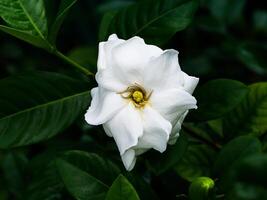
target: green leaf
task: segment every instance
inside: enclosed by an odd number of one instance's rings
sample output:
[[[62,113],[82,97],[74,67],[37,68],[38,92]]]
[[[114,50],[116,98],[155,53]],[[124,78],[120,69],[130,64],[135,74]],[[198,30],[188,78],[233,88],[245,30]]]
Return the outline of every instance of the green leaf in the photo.
[[[30,34],[31,35],[38,37],[44,40],[47,36],[48,29],[47,28],[47,23],[45,9],[44,5],[43,0],[1,0],[0,3],[0,15],[3,19],[6,22],[12,27],[19,30],[24,31]]]
[[[211,170],[212,167],[215,159],[216,158],[216,154],[215,150],[214,150],[205,144],[201,144],[193,142],[191,142],[186,152],[183,156],[183,157],[180,161],[175,167],[176,172],[182,177],[188,181],[192,181],[196,178],[202,176],[211,176],[212,171]]]
[[[224,134],[229,138],[239,135],[251,134],[257,136],[264,134],[267,130],[267,85],[266,81],[261,83],[256,83],[249,86],[249,92],[243,100],[232,112],[228,114],[224,120]]]
[[[207,177],[198,177],[192,182],[189,188],[189,199],[192,200],[206,200],[213,199],[214,194],[213,190],[214,186],[215,185],[213,180],[211,178]]]
[[[117,179],[114,181],[107,194],[105,200],[126,200],[124,199],[131,200],[140,200],[140,199],[134,188],[131,184],[123,175],[119,175]]]
[[[115,17],[112,19],[107,32],[102,36],[106,36],[100,39],[102,40],[107,39],[108,35],[115,33],[120,37],[126,39],[136,35],[144,38],[146,42],[154,44],[162,44],[169,40],[175,33],[182,30],[188,26],[192,20],[192,19],[197,7],[197,1],[191,0],[145,0],[137,3],[121,10],[117,13]]]
[[[109,26],[113,19],[117,13],[116,11],[112,11],[105,13],[103,17],[102,18],[100,25],[98,37],[99,37],[99,41],[103,41],[108,38],[107,37]]]
[[[214,164],[214,173],[218,176],[223,176],[223,174],[227,172],[235,163],[235,162],[244,157],[250,154],[260,152],[261,150],[261,145],[260,141],[256,138],[251,136],[240,136],[231,141],[224,146],[220,152]]]
[[[55,44],[56,38],[58,34],[58,32],[68,12],[71,8],[77,1],[78,0],[61,0],[61,1],[58,13],[57,12],[57,16],[53,24],[49,33],[49,41],[50,41],[53,43],[51,44]]]
[[[35,143],[44,140],[46,140],[57,134],[73,123],[76,118],[85,111],[89,103],[89,93],[87,85],[87,82],[79,81],[57,73],[41,72],[29,72],[9,77],[0,81],[0,97],[1,101],[0,108],[1,112],[0,113],[0,148],[4,148],[15,147]]]
[[[185,153],[187,149],[188,145],[188,141],[186,136],[184,135],[186,134],[181,134],[177,141],[174,145],[168,147],[167,151],[162,154],[163,155],[158,155],[158,152],[154,157],[150,156],[149,159],[149,165],[153,171],[155,173],[158,175],[166,171],[171,168],[179,162],[182,157]]]
[[[222,79],[213,80],[208,82],[202,86],[197,89],[195,93],[195,96],[198,102],[198,109],[193,111],[189,113],[189,119],[196,121],[206,121],[222,117],[227,113],[234,109],[242,100],[246,95],[249,89],[242,83],[234,80]]]
[[[13,36],[19,39],[29,43],[37,47],[39,47],[45,49],[50,49],[50,47],[47,43],[47,42],[40,38],[30,34],[24,31],[19,30],[12,28],[6,26],[0,25],[0,30]]]
[[[117,176],[118,176],[119,172],[118,168],[114,164],[109,161],[102,158],[95,154],[90,154],[86,152],[78,151],[69,151],[64,154],[61,158],[57,160],[57,166],[58,170],[67,189],[74,198],[80,200],[100,200],[104,199],[109,187]]]

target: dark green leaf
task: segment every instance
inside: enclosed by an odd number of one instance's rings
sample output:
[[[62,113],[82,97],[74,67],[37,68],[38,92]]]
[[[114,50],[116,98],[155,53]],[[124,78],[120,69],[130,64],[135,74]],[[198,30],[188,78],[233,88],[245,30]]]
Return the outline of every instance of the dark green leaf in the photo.
[[[250,154],[260,152],[261,150],[261,145],[260,141],[256,138],[251,136],[241,136],[239,137],[234,139],[224,146],[220,152],[214,164],[214,171],[216,175],[221,176],[229,169],[230,169],[233,164],[237,161],[242,158]]]
[[[0,25],[0,30],[4,31],[4,32],[9,34],[17,38],[29,43],[33,45],[41,48],[48,49],[50,48],[46,41],[40,38],[30,34],[24,31],[19,30],[12,28],[6,26]]]
[[[261,83],[256,83],[249,86],[249,92],[240,104],[230,113],[227,116],[224,120],[224,134],[229,138],[239,135],[250,134],[254,135],[259,136],[263,134],[267,131],[267,85],[266,81]]]
[[[100,200],[104,199],[104,197],[109,187],[94,177],[90,175],[71,164],[61,159],[57,159],[57,167],[64,183],[66,187],[70,193],[75,199],[80,200]]]
[[[44,40],[45,40],[48,31],[47,27],[47,23],[44,4],[42,0],[1,0],[0,3],[0,16],[12,27],[19,30],[24,31],[30,34],[31,35],[38,37]]]
[[[123,175],[119,175],[117,179],[114,181],[107,194],[105,199],[108,200],[126,200],[124,199],[131,200],[138,200],[140,199],[134,188],[131,184]]]
[[[0,113],[0,147],[5,148],[25,145],[35,143],[49,138],[60,132],[72,123],[76,118],[78,116],[84,112],[89,103],[89,91],[87,87],[87,82],[79,81],[60,74],[44,72],[30,72],[7,78],[0,81],[0,88],[1,92],[0,97],[1,101],[0,108],[1,112]]]
[[[61,2],[57,16],[53,24],[49,33],[49,40],[54,44],[60,28],[67,14],[70,9],[77,1],[78,0],[61,0]]]
[[[191,112],[189,118],[195,121],[207,121],[213,119],[219,118],[229,112],[237,106],[242,100],[246,95],[248,91],[247,86],[240,82],[234,80],[222,79],[213,80],[208,82],[202,86],[197,89],[195,93],[195,96],[198,102],[198,109]]]
[[[216,153],[213,149],[206,145],[205,144],[191,143],[188,148],[182,159],[180,161],[176,166],[175,169],[178,174],[185,179],[189,181],[193,181],[196,178],[202,176],[211,176],[211,169],[214,161],[216,157]]]
[[[116,33],[120,37],[126,39],[136,35],[144,38],[146,42],[154,44],[162,44],[167,41],[177,32],[182,30],[188,26],[192,20],[192,19],[197,7],[197,2],[193,0],[145,0],[141,1],[118,12],[109,25],[108,31],[104,34],[103,32],[103,38],[99,38],[102,40],[106,39],[109,34]]]

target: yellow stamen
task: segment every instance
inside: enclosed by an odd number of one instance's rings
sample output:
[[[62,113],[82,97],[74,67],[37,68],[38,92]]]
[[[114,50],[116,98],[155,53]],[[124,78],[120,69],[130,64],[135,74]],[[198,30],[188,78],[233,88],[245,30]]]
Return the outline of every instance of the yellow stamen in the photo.
[[[140,103],[144,101],[144,96],[142,92],[137,90],[138,91],[134,91],[132,95],[133,100],[137,103]]]

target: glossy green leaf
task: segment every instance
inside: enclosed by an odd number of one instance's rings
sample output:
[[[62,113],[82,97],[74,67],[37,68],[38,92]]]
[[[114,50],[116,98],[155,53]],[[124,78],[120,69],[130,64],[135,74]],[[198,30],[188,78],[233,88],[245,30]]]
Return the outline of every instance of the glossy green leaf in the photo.
[[[57,162],[57,166],[58,170],[67,189],[72,196],[77,199],[82,200],[100,200],[104,198],[109,187],[118,175],[119,174],[119,170],[114,164],[109,161],[102,158],[95,154],[90,154],[86,152],[78,151],[69,151],[64,154]]]
[[[39,47],[45,49],[50,49],[50,47],[47,42],[40,38],[36,36],[30,34],[24,31],[19,30],[12,28],[6,26],[0,25],[0,30],[13,36],[19,39],[29,43],[37,47]]]
[[[173,145],[168,146],[168,149],[162,155],[158,155],[158,152],[154,157],[150,156],[149,159],[149,165],[153,171],[155,173],[158,175],[166,171],[176,165],[184,155],[186,151],[188,146],[188,142],[187,137],[183,134],[181,134],[176,143]]]
[[[236,137],[234,136],[240,135],[251,134],[257,136],[264,134],[267,130],[267,85],[266,81],[261,83],[256,83],[249,86],[249,93],[239,105],[230,113],[227,116],[224,120],[224,134],[229,138]]]
[[[257,153],[261,151],[261,145],[260,141],[256,138],[251,136],[241,136],[234,139],[224,146],[220,152],[214,164],[214,172],[217,176],[221,176],[231,168],[235,163],[235,162],[244,157],[248,155],[253,153]]]
[[[9,77],[0,81],[0,88],[1,92],[0,97],[1,101],[0,108],[0,148],[6,148],[20,146],[35,143],[50,138],[63,130],[67,127],[81,114],[85,111],[89,103],[89,91],[87,86],[88,82],[79,81],[66,76],[55,73],[41,72],[29,72]]]
[[[77,1],[78,0],[61,0],[61,1],[58,13],[57,12],[57,16],[53,24],[49,33],[49,40],[54,44],[60,28],[68,12]]]
[[[105,200],[126,200],[124,199],[131,200],[138,200],[140,199],[134,188],[131,184],[123,175],[119,175],[117,179],[114,181],[107,194]]]
[[[137,3],[121,10],[118,12],[109,25],[108,30],[103,36],[105,36],[99,40],[106,40],[109,34],[116,33],[120,37],[126,39],[136,35],[144,38],[147,43],[158,44],[162,44],[167,41],[177,32],[182,30],[188,26],[192,20],[192,19],[197,7],[197,2],[193,0],[145,0]]]
[[[198,102],[198,109],[191,112],[189,118],[194,121],[206,121],[222,117],[224,115],[234,109],[245,97],[249,89],[242,83],[234,80],[222,79],[217,79],[208,82],[202,86],[197,89],[195,93],[195,96]]]
[[[205,144],[202,144],[191,142],[186,152],[183,156],[183,157],[180,161],[175,167],[176,172],[182,177],[188,181],[192,181],[196,178],[202,176],[211,176],[212,171],[212,167],[217,154],[216,151]]]
[[[46,13],[44,5],[43,0],[1,0],[0,3],[0,15],[3,19],[6,22],[12,27],[19,30],[24,31],[30,34],[31,35],[38,37],[45,40],[47,36],[48,31],[47,26]]]
[[[213,199],[214,194],[213,189],[215,185],[214,181],[211,178],[207,177],[199,177],[195,179],[194,179],[189,188],[189,199],[192,200],[209,200]]]

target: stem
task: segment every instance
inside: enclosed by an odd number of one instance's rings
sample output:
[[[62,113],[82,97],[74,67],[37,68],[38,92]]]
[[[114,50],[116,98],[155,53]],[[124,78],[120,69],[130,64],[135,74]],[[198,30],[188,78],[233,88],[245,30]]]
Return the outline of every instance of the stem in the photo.
[[[188,134],[189,135],[194,138],[197,139],[210,146],[217,151],[221,149],[221,145],[212,142],[203,137],[202,137],[194,132],[189,128],[188,127],[183,125],[183,128]]]
[[[87,69],[77,63],[60,52],[56,50],[54,51],[55,55],[62,59],[67,63],[71,65],[76,68],[82,72],[87,76],[94,76],[94,73],[91,72]]]

